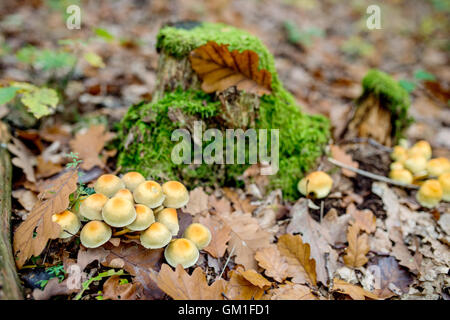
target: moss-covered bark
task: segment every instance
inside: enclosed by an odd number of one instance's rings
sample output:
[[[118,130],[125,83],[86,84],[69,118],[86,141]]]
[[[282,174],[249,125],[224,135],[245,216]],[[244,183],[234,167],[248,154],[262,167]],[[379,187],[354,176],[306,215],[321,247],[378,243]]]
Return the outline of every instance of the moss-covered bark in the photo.
[[[185,128],[192,132],[192,123],[196,120],[204,120],[205,128],[217,128],[223,130],[227,128],[250,128],[279,129],[280,139],[280,157],[279,170],[276,175],[270,176],[270,188],[282,188],[288,199],[298,196],[296,185],[305,172],[311,168],[322,153],[329,138],[329,121],[321,116],[311,116],[303,114],[292,96],[283,87],[275,70],[273,57],[259,39],[245,32],[226,25],[205,23],[201,24],[189,23],[184,25],[168,26],[161,29],[158,36],[157,47],[161,54],[157,80],[157,88],[152,103],[141,103],[131,107],[121,124],[120,132],[119,163],[124,170],[134,169],[139,171],[148,177],[164,179],[179,178],[192,186],[199,182],[221,185],[232,183],[249,165],[184,165],[175,165],[170,158],[172,149],[176,143],[171,141],[171,134],[174,129]],[[217,94],[206,94],[200,90],[200,81],[191,67],[187,57],[190,52],[210,40],[229,45],[229,50],[254,50],[260,58],[259,67],[272,72],[272,94],[260,97],[247,93],[237,91],[234,87]]]

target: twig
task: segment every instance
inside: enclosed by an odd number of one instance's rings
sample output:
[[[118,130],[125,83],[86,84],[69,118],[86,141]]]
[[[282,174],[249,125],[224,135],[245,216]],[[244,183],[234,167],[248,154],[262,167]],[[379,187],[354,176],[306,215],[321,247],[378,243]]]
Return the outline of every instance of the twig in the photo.
[[[320,223],[322,222],[324,210],[324,202],[322,199],[320,209]]]
[[[334,159],[329,157],[327,160],[331,163],[337,166],[354,172],[358,174],[372,179],[388,183],[394,185],[406,188],[414,189],[418,189],[419,187],[415,185],[402,183],[383,176],[379,175],[363,170],[352,167]]]
[[[234,245],[230,253],[222,270],[219,276],[219,278],[222,278],[222,276],[228,264],[230,259],[231,259],[231,257],[233,254],[235,249],[235,245]]]
[[[349,139],[340,141],[339,144],[356,143],[368,143],[368,144],[387,152],[392,152],[393,150],[392,148],[384,146],[384,145],[371,138],[359,137]]]

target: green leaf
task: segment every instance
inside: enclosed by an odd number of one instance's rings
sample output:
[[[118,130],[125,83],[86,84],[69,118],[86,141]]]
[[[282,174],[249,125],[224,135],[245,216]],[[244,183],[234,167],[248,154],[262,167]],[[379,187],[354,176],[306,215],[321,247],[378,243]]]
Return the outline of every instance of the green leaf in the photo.
[[[16,57],[20,62],[24,63],[29,64],[33,63],[35,59],[38,52],[38,50],[33,46],[27,46],[23,48],[22,48],[16,52]]]
[[[92,282],[99,281],[103,278],[108,277],[110,277],[115,275],[119,276],[124,274],[124,270],[115,271],[114,269],[110,269],[110,270],[98,274],[98,275],[87,280],[82,284],[82,288],[80,291],[73,300],[80,300],[85,290],[87,290]]]
[[[415,83],[407,80],[402,79],[400,80],[399,81],[399,85],[403,88],[409,93],[410,93],[415,90],[416,85]]]
[[[18,88],[12,87],[3,87],[5,88],[0,88],[0,105],[6,104],[7,103],[11,101],[16,95]]]
[[[436,81],[436,79],[434,75],[425,71],[420,69],[421,70],[417,70],[414,74],[414,78],[418,80],[429,81]]]
[[[37,118],[41,118],[41,117],[52,113],[56,107],[58,103],[59,99],[57,94],[55,90],[47,88],[39,88],[30,92],[25,92],[21,100],[24,105],[28,107],[29,111]]]
[[[36,64],[40,67],[45,71],[50,70],[65,68],[66,67],[71,68],[75,65],[76,61],[76,57],[69,53],[50,50],[42,50],[38,55],[36,59]]]
[[[88,63],[94,67],[100,68],[104,68],[105,66],[102,57],[93,52],[86,52],[83,57]]]
[[[115,40],[115,37],[106,30],[101,28],[97,28],[93,31],[97,34],[96,35],[102,38],[108,42],[110,42]]]

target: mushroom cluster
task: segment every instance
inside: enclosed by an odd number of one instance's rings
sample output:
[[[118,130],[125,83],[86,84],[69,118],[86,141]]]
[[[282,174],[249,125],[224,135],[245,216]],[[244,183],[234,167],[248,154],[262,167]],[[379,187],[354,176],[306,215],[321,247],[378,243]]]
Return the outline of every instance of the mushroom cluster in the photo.
[[[138,240],[142,246],[148,249],[157,249],[166,247],[164,255],[167,261],[171,266],[175,267],[180,263],[185,269],[195,264],[199,257],[199,251],[208,245],[211,240],[211,234],[208,228],[198,223],[194,223],[187,227],[182,238],[173,239],[179,232],[179,226],[177,210],[187,204],[189,200],[189,192],[183,184],[177,181],[169,181],[161,185],[154,181],[147,181],[139,172],[128,172],[120,178],[116,175],[106,174],[100,176],[94,185],[95,193],[82,200],[77,214],[67,210],[52,217],[53,221],[61,226],[60,238],[68,238],[78,233],[81,228],[80,241],[86,248],[95,248],[104,244],[114,237],[123,235],[128,238]],[[83,227],[80,221],[87,222]]]
[[[450,201],[450,160],[446,158],[442,157],[432,159],[432,149],[429,143],[423,140],[417,142],[410,148],[404,140],[394,147],[391,156],[392,162],[390,166],[390,170],[389,177],[393,180],[407,184],[416,184],[421,185],[416,195],[416,199],[423,207],[432,208],[438,205],[441,200]]]

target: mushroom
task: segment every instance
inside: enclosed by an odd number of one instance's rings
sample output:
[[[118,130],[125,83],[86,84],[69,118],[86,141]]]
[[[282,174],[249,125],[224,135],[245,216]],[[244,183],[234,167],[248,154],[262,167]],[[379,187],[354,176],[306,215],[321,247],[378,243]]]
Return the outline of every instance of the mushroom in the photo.
[[[400,162],[404,162],[406,160],[407,156],[407,149],[401,146],[395,146],[390,156],[392,160]]]
[[[412,172],[415,175],[421,175],[425,172],[426,168],[427,162],[426,158],[422,155],[418,154],[419,155],[413,155],[407,158],[404,163],[405,168]]]
[[[447,158],[441,157],[437,158],[435,158],[428,161],[426,165],[426,169],[428,173],[430,176],[439,177],[441,174],[450,172],[450,162]]]
[[[183,237],[190,240],[197,246],[198,250],[200,250],[207,246],[208,246],[211,241],[212,236],[210,230],[205,226],[199,223],[193,223],[187,227],[184,232]]]
[[[134,203],[134,199],[132,194],[130,190],[126,189],[121,189],[117,191],[114,196],[115,197],[123,198],[131,202],[132,203]]]
[[[312,192],[318,200],[327,196],[331,190],[333,183],[333,181],[330,176],[326,173],[322,171],[317,171],[311,173],[305,177],[301,179],[298,185],[298,189],[301,194],[307,196]]]
[[[450,173],[444,173],[440,175],[438,180],[441,186],[443,193],[442,199],[445,201],[450,202]]]
[[[145,181],[145,178],[138,172],[127,172],[122,178],[122,180],[125,184],[126,188],[133,192],[138,185]]]
[[[188,203],[189,199],[189,193],[186,188],[183,184],[177,181],[169,181],[164,183],[162,187],[163,193],[165,194],[165,198],[163,206],[177,209],[182,207]]]
[[[166,208],[161,211],[159,211],[156,215],[156,221],[161,223],[165,225],[170,231],[173,236],[177,235],[179,230],[179,226],[178,217],[176,209],[172,208]]]
[[[431,158],[432,152],[431,146],[430,145],[427,141],[423,140],[419,141],[412,147],[407,151],[408,155],[412,156],[413,155],[420,155],[426,158],[427,160]]]
[[[194,265],[197,261],[199,257],[199,251],[196,246],[191,240],[182,238],[172,240],[165,250],[164,255],[166,260],[173,268],[180,264],[184,268],[188,268]]]
[[[102,216],[104,221],[109,225],[115,227],[123,227],[128,225],[132,223],[136,218],[136,212],[133,204],[129,201],[123,198],[117,197],[113,197],[107,201],[102,210]]]
[[[114,175],[110,174],[105,174],[99,177],[94,185],[94,190],[98,193],[104,194],[104,195],[108,197],[112,197],[118,190],[125,188],[125,185],[121,179]]]
[[[148,228],[140,234],[140,241],[143,246],[148,249],[156,249],[161,248],[167,245],[171,240],[172,236],[168,228],[164,224],[157,222],[155,222]]]
[[[390,170],[399,170],[404,169],[404,167],[402,163],[397,161],[396,162],[392,162],[390,165]]]
[[[136,203],[145,205],[152,209],[160,206],[163,202],[165,197],[162,190],[161,186],[157,182],[153,181],[146,181],[140,184],[136,188],[133,193],[134,197]]]
[[[105,223],[101,221],[95,220],[87,223],[82,229],[80,235],[80,240],[84,247],[89,248],[95,248],[100,246],[107,242],[112,236],[112,231],[110,227]]]
[[[413,181],[413,176],[410,171],[409,171],[405,169],[395,169],[397,170],[392,170],[389,175],[390,178],[395,181],[401,182],[405,184],[411,184]]]
[[[127,226],[128,229],[132,231],[142,231],[148,228],[151,224],[155,222],[155,220],[154,215],[152,210],[146,206],[141,204],[136,204],[135,207],[136,214],[136,218],[131,224]]]
[[[442,188],[438,180],[434,179],[431,179],[424,182],[421,186],[419,190],[416,194],[416,198],[419,203],[424,207],[428,208],[432,208],[436,206],[442,198],[443,194]]]
[[[68,210],[63,211],[63,212],[52,215],[52,221],[58,224],[61,228],[61,232],[59,236],[59,238],[64,239],[69,238],[74,235],[78,232],[81,226],[80,220],[76,214]]]
[[[79,212],[81,216],[87,219],[92,220],[103,220],[101,211],[108,199],[104,194],[98,193],[97,194],[93,194],[89,196],[81,202]]]

